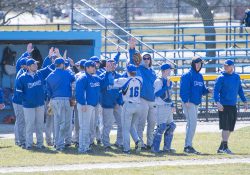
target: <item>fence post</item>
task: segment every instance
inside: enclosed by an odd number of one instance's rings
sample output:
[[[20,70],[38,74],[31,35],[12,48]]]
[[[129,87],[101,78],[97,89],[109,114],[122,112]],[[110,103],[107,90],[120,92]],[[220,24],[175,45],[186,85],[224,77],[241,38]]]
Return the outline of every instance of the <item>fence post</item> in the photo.
[[[105,17],[105,60],[107,57],[106,58],[107,51],[107,19]]]
[[[206,112],[205,117],[206,115],[206,121],[208,121],[208,93],[206,96]],[[206,81],[206,87],[208,87],[208,81]]]
[[[226,50],[228,47],[228,22],[226,22]],[[226,56],[228,56],[228,51],[226,51]]]

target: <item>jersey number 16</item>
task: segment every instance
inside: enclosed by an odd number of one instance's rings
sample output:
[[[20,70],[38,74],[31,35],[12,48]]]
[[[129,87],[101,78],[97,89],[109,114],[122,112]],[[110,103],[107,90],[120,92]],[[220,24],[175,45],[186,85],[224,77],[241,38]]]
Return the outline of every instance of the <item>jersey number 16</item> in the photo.
[[[139,87],[131,87],[130,90],[130,97],[138,97],[139,93]]]

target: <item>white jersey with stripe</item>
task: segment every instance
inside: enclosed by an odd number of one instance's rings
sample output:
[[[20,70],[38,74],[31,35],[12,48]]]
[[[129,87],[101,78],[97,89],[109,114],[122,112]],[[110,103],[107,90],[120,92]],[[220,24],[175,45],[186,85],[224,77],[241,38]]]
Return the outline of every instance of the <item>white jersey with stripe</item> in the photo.
[[[142,78],[137,76],[135,77],[122,78],[116,79],[114,81],[114,87],[118,87],[123,89],[123,101],[125,102],[140,103],[140,94],[142,86]]]
[[[161,78],[157,78],[154,83],[154,89],[155,89],[154,91],[155,93],[161,89],[162,89],[163,85],[163,82]],[[156,96],[155,101],[157,105],[171,104],[173,103],[168,103],[164,101],[161,97],[157,97]],[[166,90],[165,95],[165,99],[170,97],[167,96],[170,95],[171,97],[172,92],[171,88],[169,91],[169,95]]]

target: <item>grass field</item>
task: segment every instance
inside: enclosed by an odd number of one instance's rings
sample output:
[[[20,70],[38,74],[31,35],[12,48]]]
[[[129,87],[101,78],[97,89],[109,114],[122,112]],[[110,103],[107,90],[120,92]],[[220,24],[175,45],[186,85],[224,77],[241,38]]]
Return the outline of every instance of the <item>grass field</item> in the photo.
[[[202,155],[189,155],[183,154],[184,134],[176,134],[173,143],[173,147],[177,149],[177,153],[172,155],[156,155],[150,152],[142,152],[136,155],[134,151],[130,156],[122,154],[121,150],[113,148],[115,149],[110,152],[105,152],[102,147],[94,147],[94,153],[89,155],[79,155],[76,148],[71,147],[67,150],[63,152],[56,152],[51,146],[47,149],[43,150],[34,150],[30,151],[24,150],[14,145],[13,140],[0,139],[0,150],[1,154],[0,159],[0,167],[24,166],[41,165],[57,165],[70,164],[93,163],[123,162],[133,162],[165,160],[183,160],[204,159],[219,158],[217,159],[229,158],[250,157],[250,141],[249,137],[250,133],[250,126],[245,128],[241,129],[232,134],[229,145],[233,152],[235,152],[235,155],[220,155],[216,154],[216,151],[220,142],[220,135],[217,133],[200,133],[196,134],[194,141],[194,147],[203,153]],[[112,136],[112,142],[114,139]],[[134,145],[131,146],[134,148]]]

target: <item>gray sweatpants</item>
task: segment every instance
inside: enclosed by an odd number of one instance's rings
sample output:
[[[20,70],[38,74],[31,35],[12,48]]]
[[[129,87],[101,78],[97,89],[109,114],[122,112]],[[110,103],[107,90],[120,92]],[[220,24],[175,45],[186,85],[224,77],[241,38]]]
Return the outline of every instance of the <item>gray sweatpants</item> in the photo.
[[[84,113],[82,110],[82,105],[78,104],[77,103],[77,107],[78,113],[80,130],[79,135],[79,146],[78,150],[81,152],[86,152],[89,148],[90,143],[91,129],[91,119],[94,118],[95,114],[95,107],[88,105],[87,104],[87,109]]]
[[[183,103],[182,104],[184,112],[187,122],[186,128],[186,132],[185,147],[190,146],[192,146],[193,137],[194,137],[196,129],[197,123],[198,110],[198,106],[192,103],[189,103],[189,107],[185,107],[187,106]]]
[[[16,118],[15,127],[15,137],[19,143],[20,144],[22,145],[25,144],[25,120],[24,115],[23,106],[15,103],[13,103],[13,106]]]
[[[45,123],[45,129],[46,143],[49,144],[54,144],[55,141],[54,140],[55,136],[54,131],[54,116],[48,113],[48,102],[46,102],[45,111],[46,122]]]
[[[77,106],[74,106],[74,111],[73,109],[74,115],[74,121],[73,132],[72,141],[75,142],[79,143],[79,128],[80,130],[79,124],[79,120]]]
[[[70,109],[69,116],[66,117],[66,123],[70,125],[68,126],[67,124],[68,129],[67,127],[67,131],[65,139],[65,144],[69,144],[70,145],[72,141],[72,136],[73,124],[72,126],[73,113],[74,111],[72,106],[71,108],[70,106],[69,111]]]
[[[117,137],[116,144],[121,145],[122,145],[122,139],[121,116],[121,107],[117,105],[116,107],[112,108],[103,108],[102,115],[103,113],[103,135],[102,139],[104,147],[111,146],[110,141],[110,136],[109,138],[110,132],[115,121],[116,121],[117,125]]]
[[[159,125],[164,123],[169,124],[172,122],[173,122],[173,116],[171,104],[167,104],[163,105],[157,105],[157,125]]]
[[[31,108],[23,108],[24,112],[25,121],[26,131],[26,148],[28,147],[32,147],[33,143],[33,131],[35,130],[36,133],[37,145],[39,147],[43,146],[43,132],[44,114],[44,106],[39,106],[41,107]]]
[[[130,133],[133,139],[135,143],[136,142],[139,140],[140,140],[136,129],[136,125],[140,116],[140,112],[141,108],[140,109],[140,104],[134,103],[125,102],[123,106],[122,119],[122,124],[123,142],[123,147],[124,151],[129,151],[130,149]]]
[[[56,148],[59,149],[64,148],[65,145],[64,140],[65,139],[69,129],[70,129],[70,108],[69,99],[57,98],[59,99],[52,99],[51,102],[51,106],[53,111],[54,117],[54,122],[55,136],[55,140]]]
[[[137,130],[139,136],[144,146],[143,137],[143,133],[145,126],[147,120],[147,145],[151,146],[153,142],[153,134],[156,123],[156,106],[155,102],[148,101],[142,98],[141,99],[141,104],[140,102],[141,110],[141,114],[138,121]]]
[[[98,105],[94,107],[95,109],[94,113],[94,117],[92,118],[91,119],[91,135],[90,142],[93,143],[95,138],[97,139],[95,140],[101,140],[102,136],[103,121],[102,117],[102,113],[101,111],[102,109],[99,103]]]
[[[122,106],[120,105],[116,105],[114,109],[114,115],[117,126],[117,133],[116,142],[114,142],[118,145],[123,145],[123,141],[122,128],[121,118],[122,114]]]

